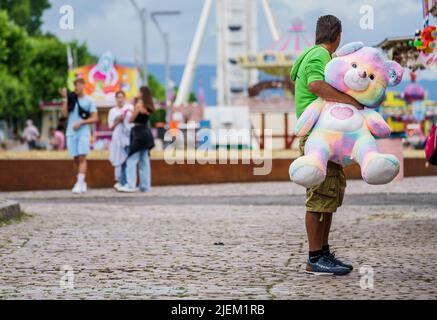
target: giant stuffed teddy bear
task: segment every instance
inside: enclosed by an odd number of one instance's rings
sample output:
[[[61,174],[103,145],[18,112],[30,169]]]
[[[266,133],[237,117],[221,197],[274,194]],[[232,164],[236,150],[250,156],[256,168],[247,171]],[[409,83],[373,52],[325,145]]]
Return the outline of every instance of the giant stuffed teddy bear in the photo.
[[[293,162],[289,170],[291,181],[308,188],[321,184],[325,179],[328,159],[343,166],[354,160],[360,165],[363,179],[369,184],[386,184],[393,180],[399,172],[399,162],[394,155],[379,153],[374,136],[387,138],[390,134],[390,129],[380,114],[373,110],[381,104],[384,99],[387,86],[395,86],[401,82],[403,71],[400,65],[393,61],[387,61],[378,49],[366,47],[360,42],[355,42],[346,45],[337,52],[337,56],[328,63],[325,70],[325,81],[338,90],[351,96],[367,107],[363,110],[359,110],[350,105],[326,101],[319,99],[310,104],[298,120],[295,130],[296,136],[303,136],[310,133],[305,145],[304,155]]]

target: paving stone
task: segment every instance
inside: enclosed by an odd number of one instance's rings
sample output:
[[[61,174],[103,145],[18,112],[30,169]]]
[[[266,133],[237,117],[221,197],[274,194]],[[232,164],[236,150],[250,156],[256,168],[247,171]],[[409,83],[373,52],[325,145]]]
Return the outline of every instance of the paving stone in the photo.
[[[292,205],[249,205],[243,200],[249,196],[270,197],[277,195],[298,195],[304,193],[292,184],[276,183],[236,184],[155,188],[152,194],[121,195],[109,190],[93,190],[84,197],[75,197],[65,191],[6,194],[11,199],[25,199],[21,208],[33,216],[21,223],[0,227],[0,299],[269,299],[437,299],[437,272],[435,268],[437,235],[437,204],[421,205],[412,201],[407,205],[363,205],[345,205],[335,214],[331,237],[331,245],[339,257],[354,264],[355,270],[346,277],[315,277],[303,273],[307,253],[303,202]],[[437,200],[437,177],[406,179],[398,185],[391,184],[378,191],[358,181],[350,181],[347,194],[352,197],[386,194],[387,199],[393,194],[434,193]],[[240,205],[237,200],[229,204],[213,201],[196,204],[154,204],[137,200],[152,197],[198,197],[209,196],[221,198],[231,196],[243,199]],[[367,266],[373,269],[374,290],[361,288],[362,275],[359,269]],[[93,203],[92,198],[106,198],[104,202]],[[68,204],[50,199],[71,199]]]

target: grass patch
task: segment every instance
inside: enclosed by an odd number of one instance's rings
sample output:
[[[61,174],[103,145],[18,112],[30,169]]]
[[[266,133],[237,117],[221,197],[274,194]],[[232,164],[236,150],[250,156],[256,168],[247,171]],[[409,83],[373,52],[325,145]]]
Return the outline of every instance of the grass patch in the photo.
[[[33,216],[23,211],[20,211],[20,213],[12,218],[7,220],[3,219],[0,218],[0,227],[9,226],[7,225],[17,224],[25,221],[33,217]]]
[[[411,212],[384,212],[382,213],[374,214],[370,215],[367,219],[371,221],[386,220],[402,220],[421,219],[426,219],[430,218],[428,214],[419,214]]]

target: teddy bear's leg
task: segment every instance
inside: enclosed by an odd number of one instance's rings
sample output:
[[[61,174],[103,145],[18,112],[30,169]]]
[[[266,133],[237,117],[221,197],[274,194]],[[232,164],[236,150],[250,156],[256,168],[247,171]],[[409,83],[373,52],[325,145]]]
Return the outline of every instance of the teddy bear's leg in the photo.
[[[386,184],[390,182],[398,175],[400,167],[398,159],[392,155],[379,153],[376,141],[372,136],[366,136],[358,139],[352,152],[353,158],[360,164],[362,177],[369,184],[375,185]]]
[[[305,155],[293,161],[289,169],[290,179],[294,182],[307,188],[310,188],[320,184],[326,179],[326,169],[330,151],[328,144],[324,141],[314,138],[310,135],[305,145]]]

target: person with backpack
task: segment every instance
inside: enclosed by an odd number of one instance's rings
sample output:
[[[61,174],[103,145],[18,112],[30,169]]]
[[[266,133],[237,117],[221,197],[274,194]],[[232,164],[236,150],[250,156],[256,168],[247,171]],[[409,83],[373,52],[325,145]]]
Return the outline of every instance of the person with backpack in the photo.
[[[63,98],[62,109],[63,114],[68,120],[66,135],[68,154],[73,157],[77,167],[77,181],[72,190],[76,194],[87,193],[86,177],[87,169],[87,156],[90,152],[91,132],[91,126],[98,122],[97,108],[94,100],[85,94],[85,87],[86,83],[84,79],[79,78],[74,81],[75,92],[70,92],[65,88],[60,90],[60,93]]]

